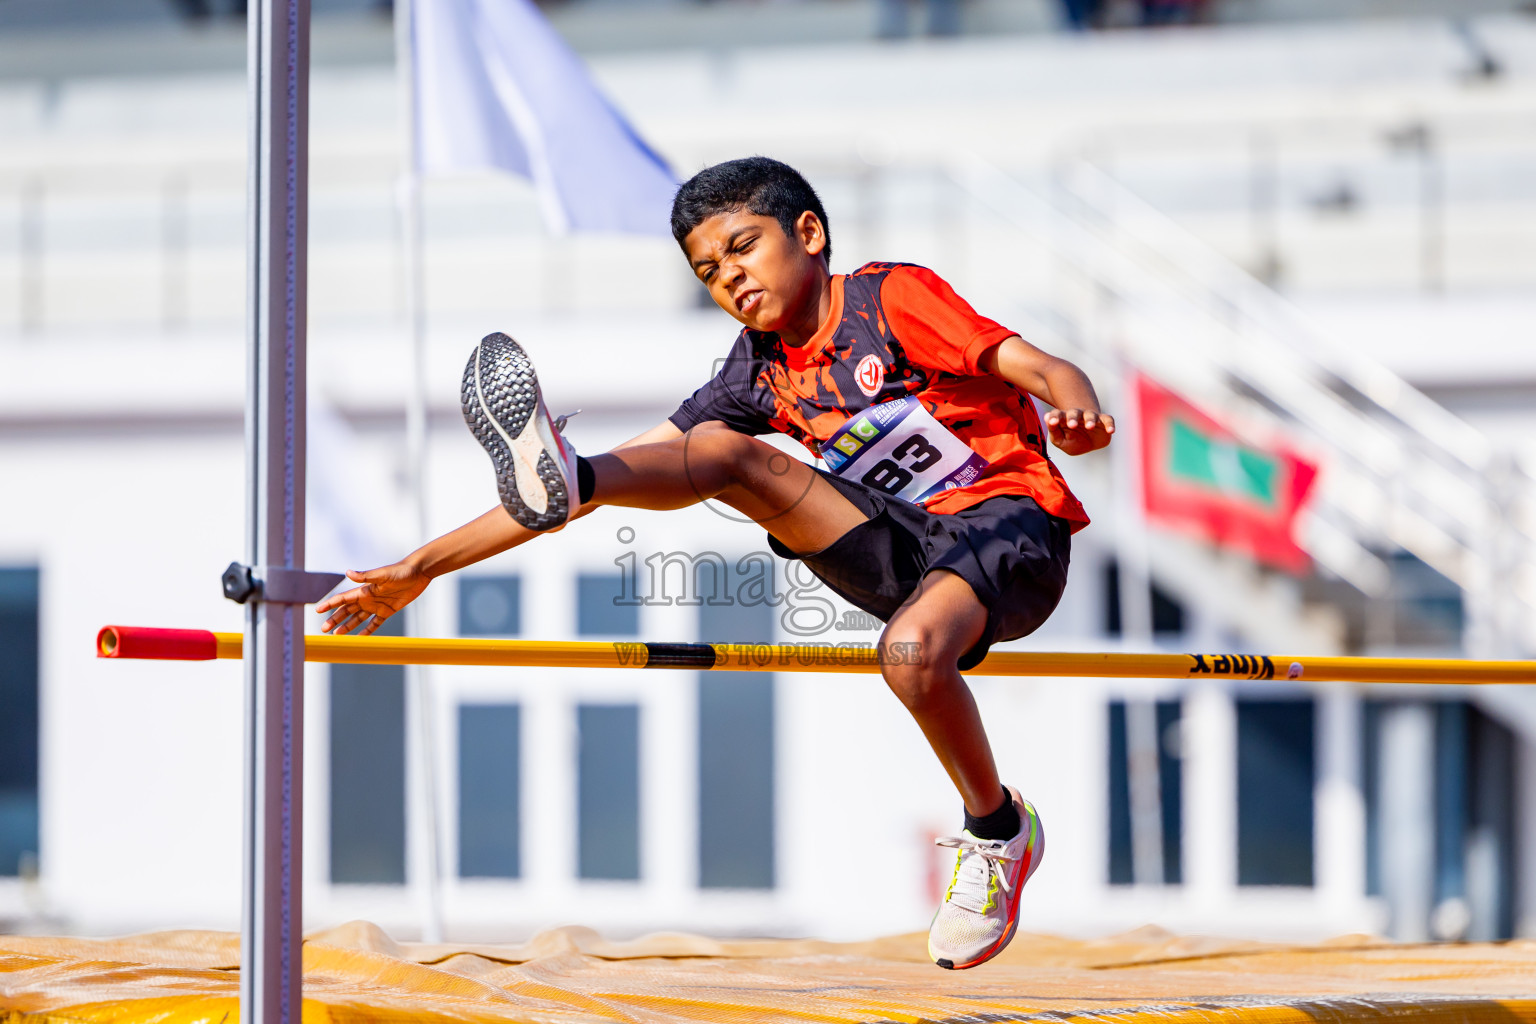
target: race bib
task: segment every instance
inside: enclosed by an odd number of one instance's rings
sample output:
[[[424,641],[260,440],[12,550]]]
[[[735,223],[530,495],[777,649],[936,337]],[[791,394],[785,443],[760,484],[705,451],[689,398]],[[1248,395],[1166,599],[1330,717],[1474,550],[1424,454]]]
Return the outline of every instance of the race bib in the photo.
[[[871,406],[850,419],[819,450],[832,474],[855,480],[912,503],[919,503],[941,491],[962,487],[977,481],[989,463],[934,418],[917,398],[909,396]]]

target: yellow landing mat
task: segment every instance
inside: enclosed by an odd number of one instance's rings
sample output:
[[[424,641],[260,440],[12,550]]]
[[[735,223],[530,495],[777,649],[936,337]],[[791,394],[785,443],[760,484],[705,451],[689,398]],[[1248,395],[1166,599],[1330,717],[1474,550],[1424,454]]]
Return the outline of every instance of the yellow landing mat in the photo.
[[[1435,1024],[1536,1024],[1536,941],[1467,945],[1392,945],[1356,936],[1314,946],[1285,946],[1177,937],[1151,929],[1093,942],[1022,934],[997,961],[965,972],[946,972],[928,964],[921,934],[850,944],[803,941],[719,941],[674,934],[613,943],[579,927],[547,932],[522,945],[429,945],[396,943],[372,924],[356,923],[309,936],[304,947],[304,1022],[654,1022],[711,1021],[931,1022],[935,1024],[1029,1022],[1299,1024],[1310,1021],[1431,1022]],[[181,931],[110,940],[0,936],[0,1023],[188,1024],[237,1021],[237,942],[230,933]]]

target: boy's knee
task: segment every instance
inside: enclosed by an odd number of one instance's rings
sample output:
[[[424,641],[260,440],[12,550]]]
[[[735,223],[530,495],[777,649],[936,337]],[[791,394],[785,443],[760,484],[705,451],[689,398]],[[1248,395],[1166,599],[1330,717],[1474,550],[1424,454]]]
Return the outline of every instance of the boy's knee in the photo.
[[[930,704],[949,690],[953,684],[955,665],[952,660],[947,665],[939,659],[944,656],[934,648],[929,631],[919,626],[898,622],[887,627],[879,642],[882,674],[891,690],[909,709],[918,710]]]
[[[739,481],[757,453],[757,447],[767,447],[761,442],[719,423],[701,424],[689,432],[685,454],[691,468],[709,469],[722,473],[730,479]]]

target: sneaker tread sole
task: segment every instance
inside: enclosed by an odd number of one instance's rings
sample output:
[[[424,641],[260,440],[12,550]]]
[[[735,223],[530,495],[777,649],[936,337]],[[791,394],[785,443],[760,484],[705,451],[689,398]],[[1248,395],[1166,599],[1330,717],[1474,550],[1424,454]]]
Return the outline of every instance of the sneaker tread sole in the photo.
[[[467,425],[492,461],[501,503],[517,523],[535,532],[561,528],[569,518],[570,504],[567,482],[537,428],[542,405],[537,377],[530,360],[518,342],[499,332],[484,337],[466,364],[461,390],[461,406]]]

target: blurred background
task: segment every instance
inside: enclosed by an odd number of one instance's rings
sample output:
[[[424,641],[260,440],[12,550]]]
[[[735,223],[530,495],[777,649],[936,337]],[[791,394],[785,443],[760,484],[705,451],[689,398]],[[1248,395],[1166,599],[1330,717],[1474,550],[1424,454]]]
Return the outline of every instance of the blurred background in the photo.
[[[826,201],[839,273],[878,258],[929,265],[985,314],[1086,368],[1126,428],[1113,450],[1059,462],[1095,522],[1075,539],[1072,583],[1049,625],[1011,648],[1527,658],[1536,646],[1536,10],[1516,0],[565,0],[542,8],[619,110],[680,177],[717,160],[764,152],[803,170]],[[239,924],[241,785],[240,667],[95,661],[91,638],[106,622],[239,630],[242,611],[219,596],[217,574],[242,553],[246,135],[244,4],[230,0],[0,0],[0,930],[89,934]],[[925,928],[949,871],[932,838],[960,828],[960,804],[903,709],[872,676],[431,669],[419,708],[398,668],[310,666],[306,693],[306,927],[367,917],[401,938],[512,939],[571,922],[620,937],[658,929],[853,938]],[[1025,896],[1025,929],[1091,935],[1139,927],[1291,939],[1370,931],[1407,939],[1536,936],[1536,691],[1301,684],[1211,676],[1188,681],[974,680],[1005,777],[1035,802],[1050,830],[1050,856]],[[456,407],[462,361],[480,335],[504,329],[527,345],[579,451],[599,451],[658,422],[712,373],[737,327],[704,296],[668,237],[549,233],[528,181],[490,173],[429,177],[422,183],[428,529],[443,532],[496,503],[492,478]],[[314,0],[310,238],[309,567],[360,568],[393,561],[416,544],[404,413],[412,382],[400,197],[404,164],[390,4]],[[703,507],[664,515],[606,509],[556,537],[435,582],[421,602],[426,635],[870,642],[878,633],[731,515]],[[706,600],[741,594],[766,562],[776,602]]]

